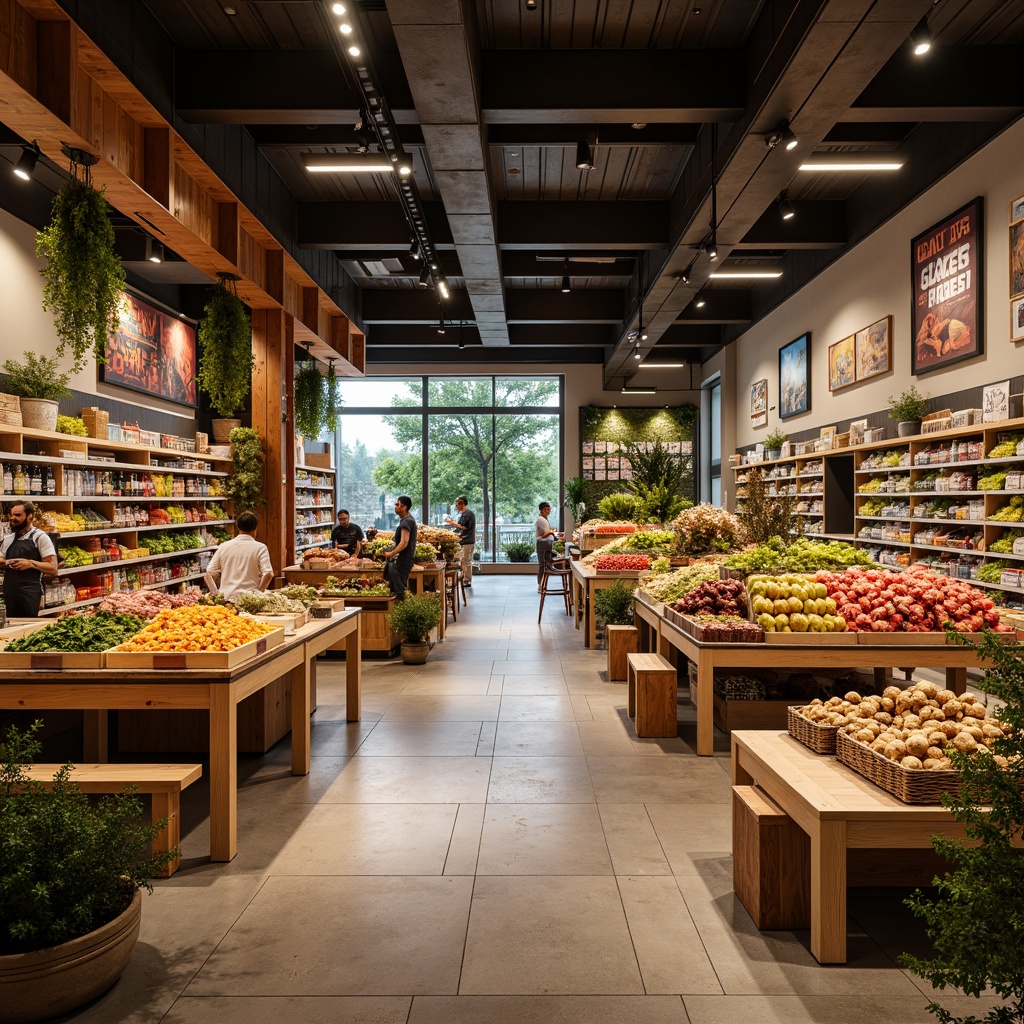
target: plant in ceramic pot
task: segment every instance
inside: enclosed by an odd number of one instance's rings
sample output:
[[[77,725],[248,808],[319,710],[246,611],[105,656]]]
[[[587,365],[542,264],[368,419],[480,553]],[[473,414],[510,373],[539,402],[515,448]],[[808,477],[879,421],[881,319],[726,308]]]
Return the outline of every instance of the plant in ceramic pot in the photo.
[[[264,458],[264,448],[259,432],[251,428],[237,427],[230,432],[229,439],[233,446],[233,472],[225,484],[225,493],[231,498],[236,516],[242,512],[252,510],[258,505],[265,502],[263,478]]]
[[[36,235],[36,253],[47,261],[41,271],[44,278],[43,309],[53,313],[55,330],[59,341],[57,356],[71,351],[76,371],[83,368],[91,349],[99,362],[104,361],[107,342],[117,326],[120,294],[125,286],[124,270],[115,250],[115,234],[108,214],[109,207],[102,190],[97,190],[91,183],[88,163],[96,161],[88,154],[71,150],[80,160],[72,159],[71,176],[55,195],[51,209],[51,223]]]
[[[401,652],[403,662],[407,664],[421,664],[426,661],[429,650],[429,638],[431,633],[440,623],[443,610],[439,597],[435,595],[407,595],[404,600],[397,601],[388,616],[389,624],[392,631],[403,637]]]
[[[69,389],[70,375],[66,373],[58,373],[58,359],[26,351],[22,362],[10,359],[4,361],[3,368],[7,376],[5,387],[8,393],[18,396],[20,400],[23,425],[31,428],[55,431],[57,426],[58,399],[73,397]]]
[[[198,333],[199,363],[196,379],[198,387],[207,395],[214,410],[221,419],[213,419],[214,439],[222,443],[228,440],[231,431],[241,425],[236,415],[242,408],[251,389],[254,360],[252,349],[252,332],[250,318],[235,290],[233,275],[219,274],[220,281],[206,305]]]
[[[920,432],[921,421],[928,411],[928,399],[917,390],[916,385],[912,386],[896,397],[890,396],[888,400],[889,404],[889,418],[897,422],[898,437],[910,436]]]
[[[94,805],[68,778],[70,765],[58,770],[50,787],[29,779],[25,771],[41,750],[35,735],[42,724],[39,720],[23,733],[11,726],[0,745],[0,1020],[12,1024],[47,1019],[67,1012],[102,994],[119,979],[138,936],[141,913],[140,887],[150,889],[148,878],[180,855],[177,848],[150,858],[145,848],[167,824],[140,825],[141,804],[132,792],[104,798]]]
[[[768,460],[774,460],[780,458],[783,445],[788,441],[788,434],[780,429],[774,428],[766,437],[764,443]]]
[[[522,563],[529,562],[535,551],[535,545],[528,541],[512,541],[501,545],[510,562],[517,562]]]
[[[594,597],[595,607],[598,619],[606,624],[631,625],[634,621],[634,585],[632,581],[617,580],[609,586],[597,590]]]

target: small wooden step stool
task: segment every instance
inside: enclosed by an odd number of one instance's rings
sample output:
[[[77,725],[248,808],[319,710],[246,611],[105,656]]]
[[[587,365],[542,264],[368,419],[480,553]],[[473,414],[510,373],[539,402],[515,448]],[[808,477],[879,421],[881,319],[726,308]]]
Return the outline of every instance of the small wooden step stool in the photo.
[[[636,653],[638,644],[638,631],[635,625],[606,625],[608,661],[608,681],[625,681],[627,677],[627,654]]]
[[[635,720],[636,736],[641,737],[674,737],[678,735],[677,720],[677,672],[669,661],[659,654],[630,653],[626,655],[627,665],[628,707],[629,717]]]

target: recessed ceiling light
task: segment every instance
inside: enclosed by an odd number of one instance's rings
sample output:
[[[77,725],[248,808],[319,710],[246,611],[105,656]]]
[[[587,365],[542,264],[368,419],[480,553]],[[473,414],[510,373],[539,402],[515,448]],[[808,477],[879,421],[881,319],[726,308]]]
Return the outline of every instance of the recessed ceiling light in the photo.
[[[339,3],[334,3],[331,8],[333,13],[338,16],[342,16],[347,12],[343,4]]]
[[[232,6],[224,6],[223,9],[224,13],[230,16],[234,16],[237,15],[237,9]]]
[[[799,166],[800,171],[839,172],[847,171],[852,172],[896,171],[902,168],[904,161],[900,158],[881,159],[874,157],[859,160],[846,155],[834,157],[823,155],[810,158]]]
[[[713,272],[709,275],[713,279],[772,279],[782,277],[782,270],[722,270]]]
[[[647,126],[646,123],[640,122],[635,122],[630,125],[635,130],[641,130]]]
[[[353,30],[351,25],[347,23],[343,23],[339,25],[339,30],[341,34],[346,36],[351,35]]]
[[[352,58],[357,58],[361,56],[361,50],[357,45],[353,45],[348,47],[347,51]]]

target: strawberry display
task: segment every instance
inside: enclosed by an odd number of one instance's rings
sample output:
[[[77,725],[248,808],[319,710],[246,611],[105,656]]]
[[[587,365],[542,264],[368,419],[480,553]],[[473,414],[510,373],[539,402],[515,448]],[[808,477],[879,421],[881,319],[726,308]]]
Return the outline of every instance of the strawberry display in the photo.
[[[651,561],[648,556],[636,554],[599,554],[593,563],[596,569],[601,570],[628,571],[643,571],[650,568]]]
[[[593,533],[602,535],[613,534],[627,534],[635,532],[636,526],[630,523],[609,523],[599,525],[594,529]]]
[[[745,617],[747,613],[747,603],[745,589],[741,582],[732,579],[706,581],[687,594],[673,605],[674,610],[681,613],[698,616],[704,615],[740,617]]]

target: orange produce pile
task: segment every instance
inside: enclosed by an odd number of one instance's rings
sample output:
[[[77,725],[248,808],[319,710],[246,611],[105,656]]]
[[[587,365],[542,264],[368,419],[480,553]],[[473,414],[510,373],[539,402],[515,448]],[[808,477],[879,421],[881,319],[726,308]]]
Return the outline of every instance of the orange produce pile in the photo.
[[[275,627],[238,614],[233,607],[194,605],[162,611],[131,640],[119,646],[118,650],[124,652],[222,652],[231,650],[272,632]]]

